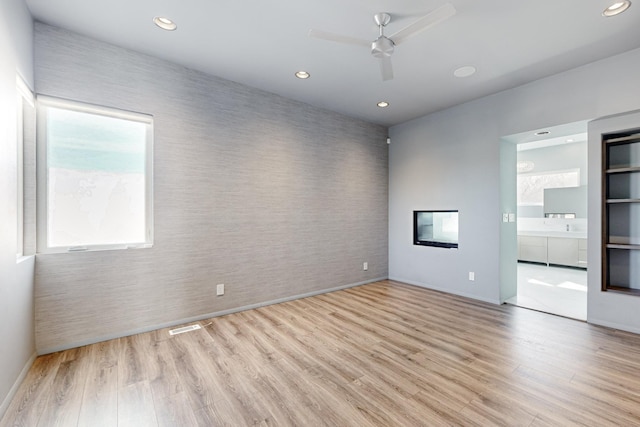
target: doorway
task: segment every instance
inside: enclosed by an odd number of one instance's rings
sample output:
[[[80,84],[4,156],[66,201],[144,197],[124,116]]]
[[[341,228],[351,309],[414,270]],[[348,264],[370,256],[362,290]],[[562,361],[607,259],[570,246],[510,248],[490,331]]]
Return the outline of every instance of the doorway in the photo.
[[[587,314],[587,121],[514,135],[507,138],[516,145],[517,215],[517,292],[504,302],[523,307],[586,321]]]

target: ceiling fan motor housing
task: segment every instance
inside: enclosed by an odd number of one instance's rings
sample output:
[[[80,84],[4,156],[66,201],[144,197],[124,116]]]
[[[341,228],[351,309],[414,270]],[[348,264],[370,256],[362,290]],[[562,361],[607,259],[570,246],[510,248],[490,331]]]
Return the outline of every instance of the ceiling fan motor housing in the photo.
[[[341,43],[359,46],[371,46],[371,55],[378,60],[382,76],[383,81],[385,81],[393,79],[393,70],[391,59],[396,44],[404,43],[405,40],[434,25],[456,14],[456,8],[450,3],[445,3],[444,5],[430,12],[408,26],[396,32],[389,38],[385,36],[384,31],[387,25],[391,22],[392,18],[391,14],[384,12],[377,13],[372,17],[379,30],[378,38],[372,42],[362,39],[330,33],[325,31],[317,30],[310,30],[309,35],[313,37]]]
[[[394,50],[395,45],[392,40],[384,36],[380,36],[372,43],[371,48],[371,53],[374,57],[379,58],[383,58],[390,57]]]
[[[374,15],[374,21],[380,28],[380,26],[384,27],[385,26],[389,23],[391,19],[391,15],[385,12],[381,12]]]
[[[395,45],[392,40],[384,36],[384,28],[391,20],[391,15],[388,13],[382,12],[374,15],[374,21],[379,28],[379,36],[371,45],[371,54],[376,58],[389,58],[393,52]]]

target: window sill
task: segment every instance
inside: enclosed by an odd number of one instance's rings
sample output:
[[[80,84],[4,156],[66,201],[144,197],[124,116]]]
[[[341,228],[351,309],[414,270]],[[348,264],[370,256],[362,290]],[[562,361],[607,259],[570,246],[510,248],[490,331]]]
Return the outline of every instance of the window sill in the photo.
[[[29,260],[35,257],[35,255],[18,255],[16,258],[16,264],[20,264]]]
[[[48,248],[37,253],[37,255],[51,255],[56,254],[79,253],[111,251],[121,251],[143,249],[148,249],[153,247],[152,243],[148,244],[124,245],[100,246],[90,246],[64,247]]]

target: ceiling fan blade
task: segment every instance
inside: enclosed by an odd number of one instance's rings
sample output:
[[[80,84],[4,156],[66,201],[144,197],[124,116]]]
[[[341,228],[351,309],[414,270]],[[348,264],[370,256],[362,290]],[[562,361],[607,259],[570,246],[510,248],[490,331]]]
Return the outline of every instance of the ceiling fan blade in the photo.
[[[333,33],[321,30],[312,29],[308,33],[309,37],[331,41],[346,44],[354,45],[359,46],[370,47],[371,41],[364,40],[352,37],[340,35]]]
[[[383,81],[393,80],[393,70],[391,60],[391,58],[387,56],[379,59],[381,73]]]
[[[455,15],[457,11],[451,3],[445,3],[444,5],[434,10],[410,25],[402,29],[389,37],[396,45],[400,44],[409,38]]]

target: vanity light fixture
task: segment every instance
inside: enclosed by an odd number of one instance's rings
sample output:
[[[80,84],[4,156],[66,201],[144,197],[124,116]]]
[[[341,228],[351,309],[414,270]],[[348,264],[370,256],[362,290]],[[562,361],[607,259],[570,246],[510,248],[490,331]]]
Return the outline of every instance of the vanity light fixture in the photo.
[[[522,161],[517,161],[517,173],[520,173],[529,172],[533,170],[535,166],[534,162],[533,162],[529,160],[520,160]]]
[[[463,66],[456,69],[453,73],[455,77],[464,78],[464,77],[468,77],[476,73],[476,68],[473,66],[467,65],[469,66]]]
[[[154,24],[160,28],[169,31],[173,31],[177,29],[177,24],[170,19],[169,18],[156,16],[153,19]]]
[[[307,72],[303,70],[302,70],[295,72],[295,76],[299,79],[308,79],[310,76],[311,75]]]
[[[605,9],[601,14],[606,17],[610,17],[615,16],[622,13],[628,9],[631,5],[631,1],[627,0],[617,1]]]
[[[390,105],[389,102],[385,101],[381,101],[377,103],[377,106],[381,108],[385,108],[389,106]]]

